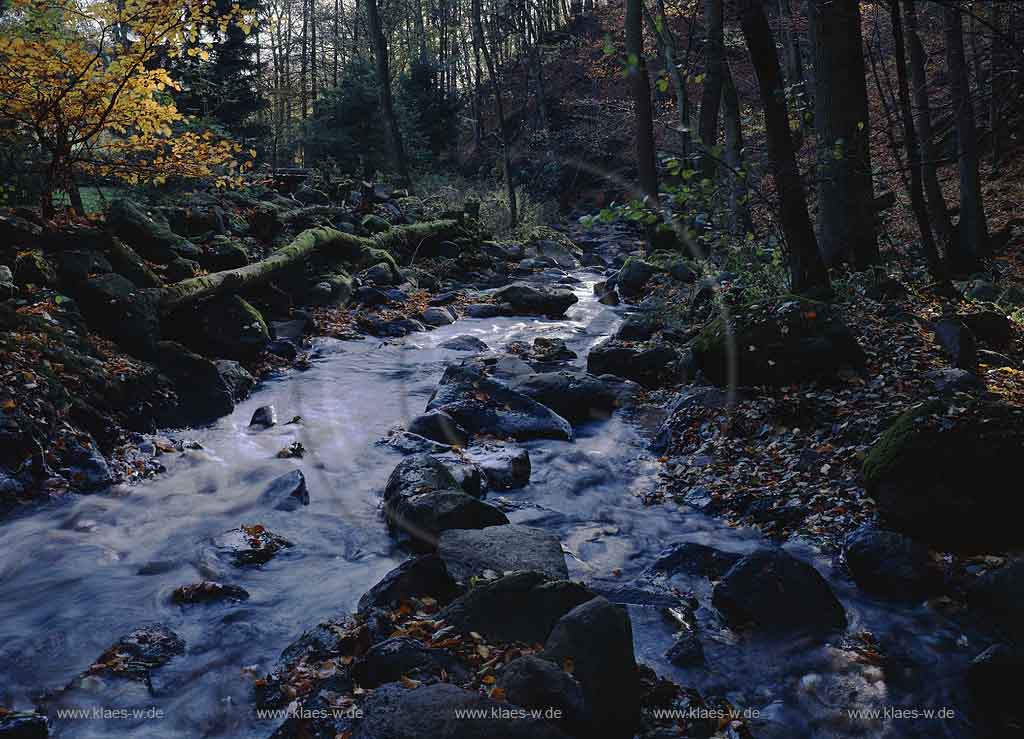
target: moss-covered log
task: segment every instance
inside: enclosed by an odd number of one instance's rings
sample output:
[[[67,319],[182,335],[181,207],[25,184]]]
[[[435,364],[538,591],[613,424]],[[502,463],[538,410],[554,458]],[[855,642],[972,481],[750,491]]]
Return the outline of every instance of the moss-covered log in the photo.
[[[390,251],[415,248],[422,242],[448,238],[456,232],[459,224],[454,220],[440,220],[397,227],[371,237],[361,237],[328,228],[313,228],[300,233],[291,243],[262,260],[239,268],[203,275],[160,289],[160,312],[165,315],[187,303],[221,294],[234,293],[246,288],[266,283],[282,270],[305,261],[317,253],[340,262],[348,262],[357,270],[385,261],[396,271],[397,265]]]

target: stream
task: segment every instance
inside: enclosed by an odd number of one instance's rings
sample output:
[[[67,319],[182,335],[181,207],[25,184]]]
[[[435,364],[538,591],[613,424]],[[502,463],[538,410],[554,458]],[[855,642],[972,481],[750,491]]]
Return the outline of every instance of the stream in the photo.
[[[468,354],[437,348],[446,339],[469,333],[496,349],[540,336],[564,338],[584,367],[588,349],[613,331],[627,310],[598,304],[591,289],[599,274],[577,270],[579,302],[560,320],[520,317],[459,320],[453,325],[390,342],[317,340],[309,370],[267,381],[229,416],[184,434],[202,448],[160,458],[168,472],[142,484],[47,505],[0,525],[0,703],[27,709],[41,692],[60,689],[122,635],[147,622],[164,622],[186,641],[186,653],[154,672],[154,695],[142,701],[163,711],[160,721],[55,720],[54,734],[63,737],[267,737],[279,722],[256,720],[253,704],[252,678],[270,671],[282,649],[320,620],[352,611],[360,595],[408,555],[390,537],[379,506],[384,482],[402,455],[377,441],[422,411],[446,365]],[[709,604],[709,582],[677,576],[670,585],[695,592],[707,667],[681,670],[664,659],[675,630],[658,607],[630,605],[637,658],[668,678],[758,713],[748,720],[755,737],[971,737],[963,700],[962,672],[982,645],[954,619],[923,605],[894,604],[865,596],[808,545],[786,547],[817,565],[847,609],[851,627],[828,643],[737,636],[724,627]],[[534,475],[528,488],[489,495],[514,522],[547,528],[561,537],[572,577],[599,584],[629,583],[672,543],[692,541],[747,553],[762,541],[754,530],[739,530],[673,503],[644,506],[641,494],[656,486],[659,464],[647,450],[651,424],[639,413],[618,413],[609,420],[579,426],[576,442],[527,441]],[[259,523],[296,544],[261,568],[232,568],[219,560],[211,539],[230,528]],[[252,595],[247,602],[178,606],[168,600],[175,587],[210,577],[241,585]],[[267,482],[295,467],[304,470],[311,497],[309,506],[293,512],[271,510],[259,497]],[[894,707],[947,710],[943,718],[913,720],[849,718],[847,709]],[[255,408],[273,403],[282,423],[265,431],[248,429]],[[886,663],[865,658],[853,635],[870,631]],[[307,448],[305,459],[275,459],[275,453],[297,440]]]

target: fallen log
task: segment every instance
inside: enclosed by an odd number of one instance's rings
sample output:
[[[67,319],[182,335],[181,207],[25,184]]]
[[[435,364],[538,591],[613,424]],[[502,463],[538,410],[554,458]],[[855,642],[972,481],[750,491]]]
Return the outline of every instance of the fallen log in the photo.
[[[319,252],[335,260],[351,262],[356,270],[384,261],[397,271],[397,265],[388,250],[415,248],[424,241],[449,238],[460,227],[457,220],[440,220],[396,227],[370,237],[361,237],[324,227],[309,229],[299,234],[293,241],[262,260],[242,267],[199,276],[159,289],[159,311],[164,316],[182,306],[201,299],[239,291],[268,282],[282,270],[303,262]]]

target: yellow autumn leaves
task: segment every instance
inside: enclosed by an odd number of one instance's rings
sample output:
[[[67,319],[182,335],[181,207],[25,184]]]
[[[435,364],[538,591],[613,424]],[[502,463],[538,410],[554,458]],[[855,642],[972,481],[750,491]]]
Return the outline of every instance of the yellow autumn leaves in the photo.
[[[11,0],[7,11],[0,19],[0,123],[0,134],[31,138],[53,163],[54,177],[65,181],[74,171],[119,177],[129,182],[162,182],[171,177],[208,177],[223,185],[232,183],[251,162],[236,143],[182,129],[185,121],[167,92],[179,87],[159,62],[163,58],[185,55],[207,60],[210,56],[201,31],[213,24],[225,28],[231,21],[250,29],[252,21],[235,6],[225,15],[218,13],[216,0],[118,0],[114,2],[87,0]]]

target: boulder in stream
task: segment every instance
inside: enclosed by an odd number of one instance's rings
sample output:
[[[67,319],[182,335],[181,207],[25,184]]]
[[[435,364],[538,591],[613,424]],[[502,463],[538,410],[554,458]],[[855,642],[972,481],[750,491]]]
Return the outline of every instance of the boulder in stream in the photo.
[[[310,498],[305,478],[302,472],[296,469],[275,478],[267,487],[262,494],[262,500],[277,510],[286,511],[293,511],[302,506],[308,506]]]
[[[932,559],[927,547],[900,533],[865,527],[852,532],[846,539],[844,552],[847,567],[854,581],[865,591],[896,599],[924,599],[941,591],[943,583],[942,572]]]
[[[431,596],[443,604],[448,602],[458,594],[457,585],[448,573],[441,558],[435,554],[427,554],[407,560],[391,571],[359,599],[358,612],[364,612],[374,608],[395,609],[403,602],[415,597]]]
[[[762,548],[742,558],[728,571],[714,588],[712,602],[733,627],[748,627],[769,632],[824,632],[846,628],[846,612],[828,584],[814,567],[778,548]]]
[[[449,446],[467,447],[469,439],[468,432],[463,428],[448,414],[441,410],[430,410],[413,419],[408,425],[409,432]]]
[[[433,491],[397,498],[385,505],[385,511],[390,523],[409,537],[416,547],[434,548],[437,544],[439,535],[453,529],[463,531],[500,527],[508,523],[507,517],[497,508],[459,489]]]
[[[510,382],[510,387],[519,392],[546,406],[573,423],[582,423],[594,420],[607,419],[617,408],[628,406],[632,398],[640,392],[641,387],[632,381],[610,375],[599,377],[579,371],[561,370],[521,376]]]
[[[653,388],[672,383],[675,373],[674,365],[679,359],[678,351],[664,343],[636,344],[623,343],[609,339],[592,348],[587,358],[587,371],[594,375],[612,375],[634,381],[648,388]]]
[[[489,570],[499,574],[511,571],[528,570],[542,573],[553,579],[564,579],[569,576],[559,537],[543,529],[520,525],[491,526],[481,530],[451,530],[441,535],[438,547],[438,551],[448,571],[456,581],[467,582],[474,576],[478,576]]]
[[[499,382],[486,377],[468,367],[452,366],[447,369],[427,406],[427,410],[442,409],[470,433],[517,439],[550,438],[571,441],[574,433],[568,422],[549,408]]]
[[[562,316],[570,306],[578,302],[578,298],[573,291],[566,289],[532,285],[520,282],[511,284],[495,292],[494,297],[497,302],[508,305],[513,313],[554,317]]]
[[[504,694],[505,699],[510,703],[530,709],[542,711],[558,711],[560,716],[559,724],[572,735],[581,735],[586,731],[589,715],[583,690],[578,681],[560,666],[551,661],[532,655],[526,655],[509,662],[499,673],[496,685]]]

